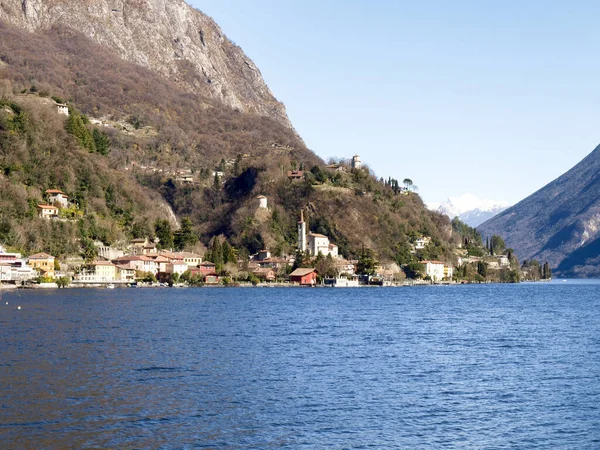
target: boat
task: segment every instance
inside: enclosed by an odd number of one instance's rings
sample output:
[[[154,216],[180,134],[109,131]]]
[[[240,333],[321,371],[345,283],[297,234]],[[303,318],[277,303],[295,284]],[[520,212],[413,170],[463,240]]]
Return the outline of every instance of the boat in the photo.
[[[111,283],[112,284],[109,284],[105,287],[108,289],[114,289],[115,287],[115,285]]]

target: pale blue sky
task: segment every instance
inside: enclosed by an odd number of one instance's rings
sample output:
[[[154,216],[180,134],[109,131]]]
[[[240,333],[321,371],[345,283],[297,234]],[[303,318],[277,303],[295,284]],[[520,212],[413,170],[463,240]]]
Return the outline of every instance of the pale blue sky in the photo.
[[[286,105],[290,119],[309,147],[322,157],[359,155],[380,177],[412,178],[425,201],[433,202],[470,192],[484,198],[517,202],[573,166],[600,143],[600,91],[598,77],[600,70],[600,2],[522,2],[440,1],[436,2],[311,0],[187,0],[191,4],[215,19],[224,31],[256,63],[275,96]]]

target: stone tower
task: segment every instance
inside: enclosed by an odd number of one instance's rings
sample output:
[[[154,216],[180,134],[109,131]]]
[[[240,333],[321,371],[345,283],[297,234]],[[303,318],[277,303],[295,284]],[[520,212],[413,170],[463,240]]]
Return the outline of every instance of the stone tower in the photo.
[[[359,155],[354,155],[352,159],[351,165],[352,169],[354,169],[359,170],[361,167],[361,160]]]

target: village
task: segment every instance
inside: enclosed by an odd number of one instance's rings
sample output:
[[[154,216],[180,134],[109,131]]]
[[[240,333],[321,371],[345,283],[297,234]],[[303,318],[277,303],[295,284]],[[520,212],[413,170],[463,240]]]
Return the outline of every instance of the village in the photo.
[[[298,237],[296,254],[274,257],[268,249],[262,250],[246,259],[239,258],[235,268],[226,273],[213,262],[204,259],[204,255],[189,252],[160,249],[158,239],[151,241],[147,238],[132,239],[125,249],[117,249],[95,241],[96,255],[93,261],[76,260],[60,261],[54,256],[43,252],[24,257],[19,253],[8,252],[0,245],[0,281],[3,285],[26,287],[103,287],[128,286],[267,285],[352,287],[365,286],[388,286],[454,282],[454,266],[441,261],[421,260],[422,275],[408,280],[396,264],[375,264],[369,271],[361,270],[360,260],[347,260],[339,254],[337,245],[329,240],[328,236],[310,231],[301,209],[297,226]],[[47,204],[38,204],[38,217],[45,220],[60,220],[62,210],[74,209],[66,193],[57,189],[49,189],[45,191]],[[510,266],[510,259],[505,255],[499,255],[485,264],[492,270]],[[414,253],[427,247],[432,239],[427,236],[421,236],[412,243]],[[483,257],[458,256],[458,266],[481,262]],[[269,211],[267,196],[260,195],[256,198],[258,210]],[[330,268],[327,273],[319,273],[318,261],[327,261]],[[302,255],[304,265],[300,266],[297,256]],[[359,157],[355,156],[352,164],[359,164]]]

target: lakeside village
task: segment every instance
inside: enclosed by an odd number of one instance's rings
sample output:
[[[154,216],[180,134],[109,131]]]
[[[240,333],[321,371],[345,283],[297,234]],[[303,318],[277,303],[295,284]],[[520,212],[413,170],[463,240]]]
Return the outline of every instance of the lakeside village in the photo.
[[[511,254],[472,256],[458,248],[457,266],[434,260],[423,260],[409,267],[400,268],[395,264],[377,264],[371,256],[355,260],[347,260],[338,254],[338,247],[324,235],[308,231],[303,211],[300,211],[297,227],[298,237],[296,254],[276,258],[266,249],[245,259],[238,259],[233,271],[230,264],[225,271],[222,263],[204,259],[205,255],[188,252],[159,249],[158,240],[134,239],[122,250],[96,242],[96,255],[93,261],[74,258],[62,261],[47,253],[38,253],[25,257],[18,253],[10,253],[0,245],[0,281],[4,287],[80,287],[236,285],[267,285],[354,287],[369,285],[389,286],[440,283],[456,283],[456,271],[465,271],[468,264],[477,266],[479,282],[485,281],[485,272],[511,268]],[[70,207],[68,196],[58,189],[47,189],[46,194],[48,204],[38,204],[38,217],[48,220],[60,220],[59,211]],[[412,243],[412,252],[416,254],[430,245],[431,237],[421,236]],[[269,210],[267,196],[256,197],[258,209]],[[235,254],[228,244],[218,244],[227,246],[226,253]],[[353,161],[355,165],[361,162],[356,155]],[[544,265],[543,272],[550,271]]]

